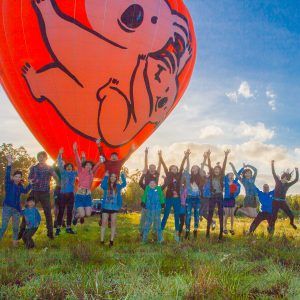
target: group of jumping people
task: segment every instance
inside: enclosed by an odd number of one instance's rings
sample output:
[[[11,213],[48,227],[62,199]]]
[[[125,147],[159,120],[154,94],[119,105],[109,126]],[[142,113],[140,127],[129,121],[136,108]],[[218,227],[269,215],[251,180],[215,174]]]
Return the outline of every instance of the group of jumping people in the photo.
[[[266,183],[261,191],[255,184],[257,169],[250,165],[245,165],[237,172],[233,164],[229,163],[233,172],[225,173],[230,150],[226,150],[223,164],[217,163],[213,168],[210,149],[204,153],[201,165],[190,165],[190,150],[185,151],[180,167],[173,165],[167,167],[161,151],[158,152],[158,166],[148,163],[148,147],[145,151],[145,166],[139,182],[140,186],[144,191],[142,198],[135,201],[141,201],[141,217],[139,229],[142,241],[147,242],[151,227],[155,232],[159,243],[163,242],[163,233],[173,207],[175,228],[174,236],[176,241],[190,238],[192,216],[194,216],[193,236],[196,240],[201,218],[207,219],[206,236],[210,238],[210,231],[215,229],[216,223],[213,219],[214,211],[217,206],[219,222],[219,240],[226,234],[234,235],[234,216],[239,212],[250,218],[254,219],[247,233],[252,234],[259,224],[265,219],[268,223],[268,230],[271,235],[274,231],[279,209],[283,210],[289,218],[291,226],[295,229],[294,216],[287,203],[286,195],[289,188],[299,180],[298,168],[295,168],[296,178],[291,181],[293,172],[285,171],[280,177],[275,173],[274,160],[271,164],[272,170],[275,181],[275,189],[271,191]],[[105,232],[109,223],[111,230],[109,246],[113,247],[116,230],[118,213],[122,207],[122,192],[126,185],[126,175],[120,172],[125,160],[120,160],[117,153],[112,153],[109,157],[105,157],[100,138],[97,142],[99,153],[99,158],[97,162],[87,160],[85,153],[79,154],[77,143],[72,144],[77,167],[63,159],[64,149],[60,148],[57,159],[57,168],[50,167],[46,162],[48,157],[46,152],[40,152],[37,156],[38,163],[30,168],[28,179],[29,184],[24,187],[22,171],[16,169],[12,174],[13,158],[7,155],[7,163],[5,181],[5,195],[2,211],[2,226],[0,230],[0,241],[3,237],[11,218],[13,226],[13,245],[18,246],[18,240],[22,239],[27,248],[34,248],[34,242],[32,238],[40,225],[41,219],[39,211],[35,206],[39,201],[45,214],[47,229],[47,236],[51,239],[60,235],[66,209],[66,234],[76,234],[71,225],[76,226],[77,222],[84,223],[84,219],[92,215],[92,185],[95,174],[103,164],[106,172],[100,186],[103,191],[103,198],[101,208],[101,244],[105,244]],[[55,222],[55,234],[51,209],[50,194],[50,182],[53,177],[56,182],[54,196],[56,205]],[[242,184],[246,194],[242,205],[237,205],[236,200],[240,193]],[[25,207],[21,207],[21,194],[28,194]],[[226,230],[228,219],[230,219],[230,231]],[[159,185],[161,177],[164,184]],[[163,168],[164,176],[160,175]]]

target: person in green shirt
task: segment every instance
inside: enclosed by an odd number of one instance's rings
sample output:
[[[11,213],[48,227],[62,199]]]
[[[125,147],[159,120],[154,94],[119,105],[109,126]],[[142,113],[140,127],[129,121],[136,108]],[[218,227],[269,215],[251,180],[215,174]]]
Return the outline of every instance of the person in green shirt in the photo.
[[[146,188],[144,193],[142,197],[142,206],[145,210],[145,224],[143,232],[143,242],[147,242],[149,233],[152,226],[154,230],[157,234],[158,241],[159,243],[163,242],[162,232],[161,225],[161,210],[165,204],[165,198],[161,187],[157,185],[156,180],[151,180],[149,184]]]

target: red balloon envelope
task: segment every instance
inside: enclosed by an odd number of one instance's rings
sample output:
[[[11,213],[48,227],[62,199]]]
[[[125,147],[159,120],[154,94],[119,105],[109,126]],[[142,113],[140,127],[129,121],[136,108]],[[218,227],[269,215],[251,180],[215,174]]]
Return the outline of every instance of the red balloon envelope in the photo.
[[[95,139],[102,137],[105,155],[117,152],[121,158],[125,158],[149,137],[171,112],[179,101],[188,85],[196,59],[196,40],[192,20],[182,0],[36,0],[32,1],[10,0],[1,0],[0,15],[1,20],[0,33],[1,82],[15,108],[37,139],[54,159],[60,147],[65,147],[65,159],[73,160],[72,143],[77,141],[81,150],[86,152],[88,159],[96,160],[98,155]]]

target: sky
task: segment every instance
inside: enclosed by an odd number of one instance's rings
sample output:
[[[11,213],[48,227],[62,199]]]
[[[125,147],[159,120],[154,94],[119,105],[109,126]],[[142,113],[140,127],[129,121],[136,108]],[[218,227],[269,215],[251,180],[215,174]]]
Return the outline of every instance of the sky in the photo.
[[[169,117],[138,151],[133,154],[126,164],[131,170],[143,167],[143,151],[146,146],[150,146],[150,161],[156,162],[158,149],[162,149],[167,162],[179,164],[185,148],[191,148],[191,160],[192,164],[200,164],[204,150],[211,149],[213,162],[222,161],[224,149],[232,149],[229,159],[239,168],[245,162],[257,167],[259,173],[257,183],[259,187],[267,181],[273,188],[274,184],[270,169],[270,160],[275,159],[278,173],[288,168],[292,169],[300,163],[300,125],[299,121],[300,105],[300,2],[291,0],[281,1],[249,1],[236,1],[186,0],[185,2],[193,17],[198,43],[197,63],[190,85],[180,103]],[[10,142],[17,146],[24,145],[33,155],[42,148],[29,131],[13,108],[2,89],[0,89],[1,104],[0,113],[0,142]],[[291,193],[300,193],[300,183],[291,189]]]

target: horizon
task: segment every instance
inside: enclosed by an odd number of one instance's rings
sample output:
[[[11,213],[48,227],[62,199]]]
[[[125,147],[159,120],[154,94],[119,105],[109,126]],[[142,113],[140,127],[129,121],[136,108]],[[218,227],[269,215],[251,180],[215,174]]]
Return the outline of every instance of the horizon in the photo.
[[[258,170],[257,186],[261,188],[263,183],[268,183],[273,188],[274,182],[271,172],[270,161],[275,158],[277,175],[287,168],[291,169],[299,165],[300,153],[300,137],[298,120],[300,87],[299,81],[300,75],[300,26],[299,22],[300,10],[297,4],[274,1],[266,1],[262,3],[226,1],[215,3],[211,1],[198,1],[186,0],[185,3],[193,17],[198,45],[197,62],[189,87],[178,105],[167,119],[157,130],[132,156],[125,164],[130,170],[143,169],[144,151],[145,147],[150,147],[149,162],[157,163],[156,152],[162,148],[166,162],[179,165],[186,149],[191,148],[191,164],[200,164],[204,151],[211,148],[213,163],[222,161],[223,151],[229,147],[232,151],[229,158],[239,170],[243,162],[254,165]],[[15,146],[24,146],[32,156],[43,149],[33,136],[17,113],[1,87],[0,94],[2,107],[0,111],[0,142],[11,143]],[[291,194],[300,194],[300,186],[298,182],[290,191]],[[226,171],[230,171],[229,165]]]

